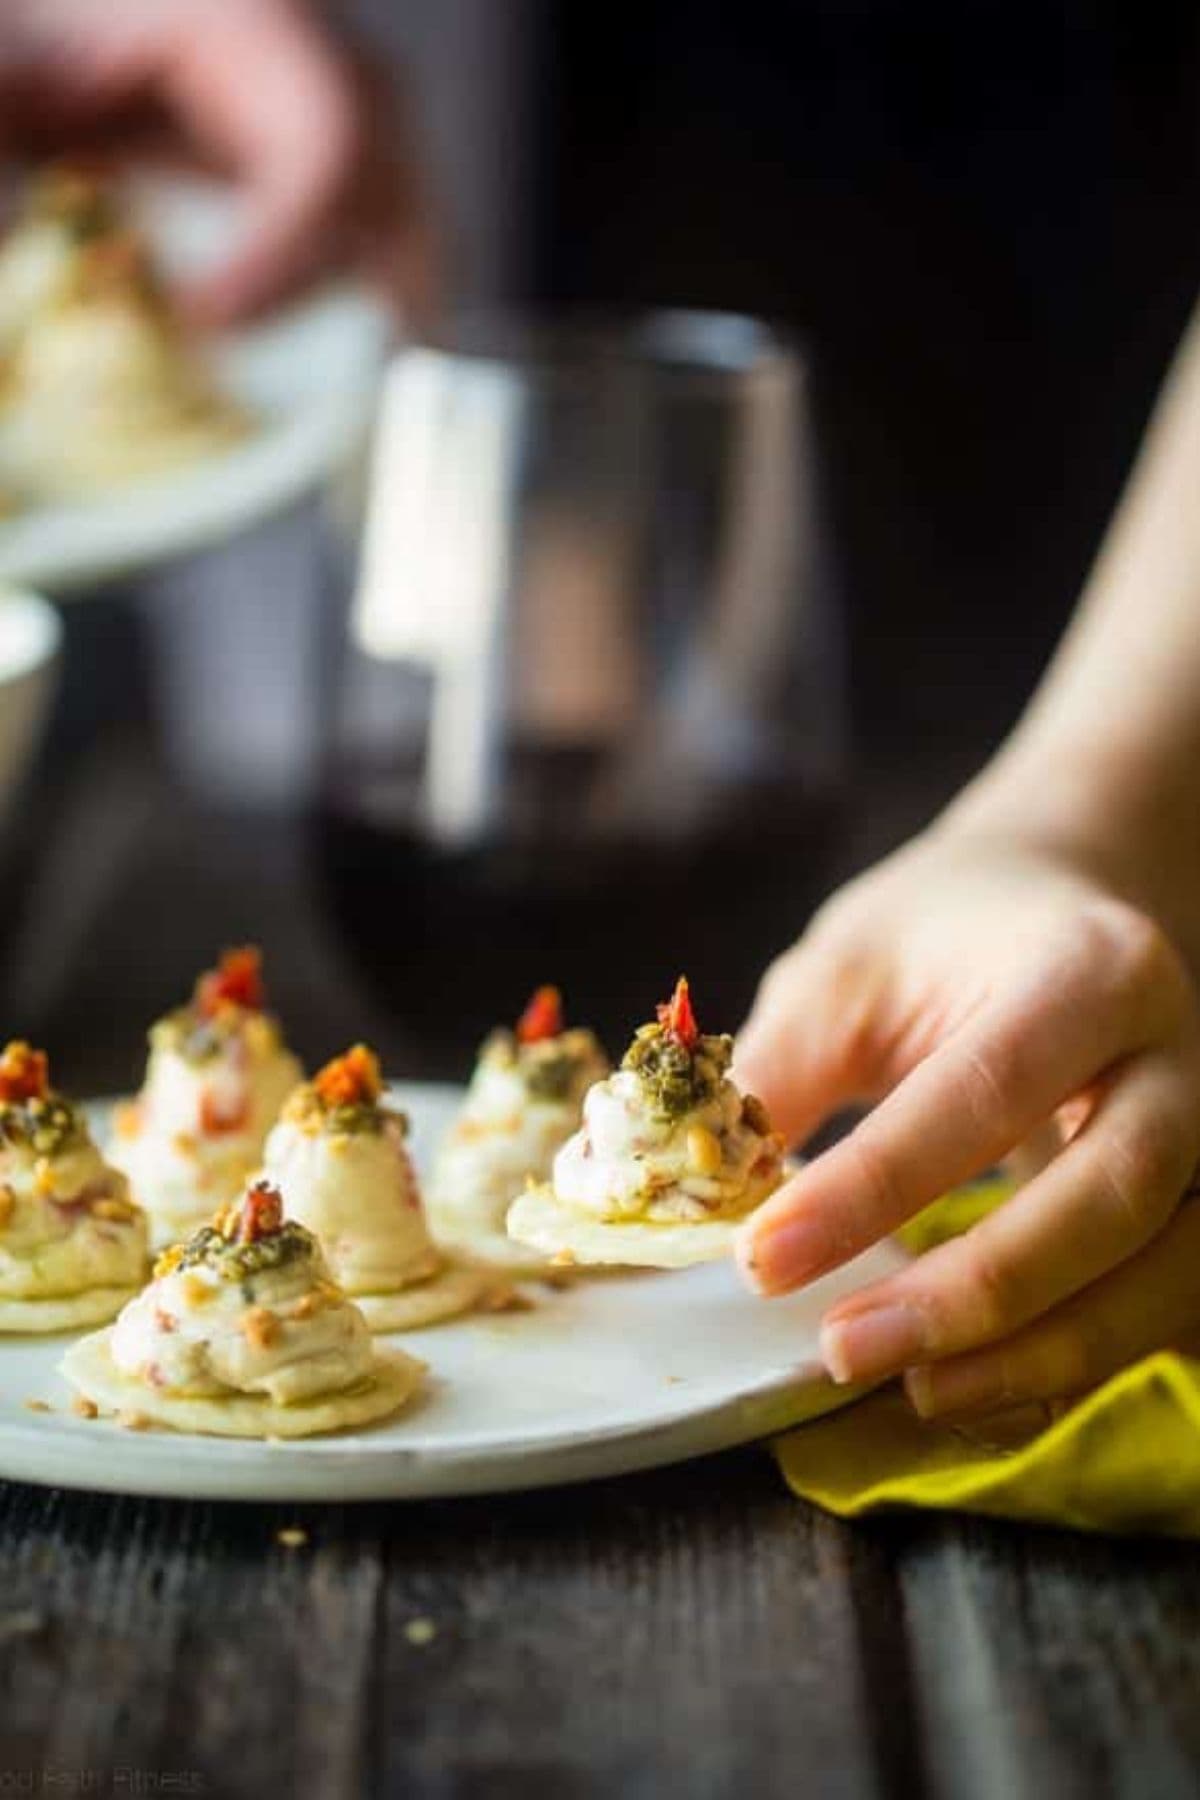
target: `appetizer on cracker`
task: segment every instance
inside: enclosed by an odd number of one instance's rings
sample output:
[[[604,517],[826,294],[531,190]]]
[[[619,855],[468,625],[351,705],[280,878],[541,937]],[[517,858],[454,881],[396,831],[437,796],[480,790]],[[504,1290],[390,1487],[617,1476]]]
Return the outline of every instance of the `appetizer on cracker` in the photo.
[[[514,1028],[496,1030],[484,1042],[461,1110],[438,1154],[429,1188],[429,1212],[434,1229],[442,1241],[516,1269],[540,1267],[546,1259],[508,1236],[504,1224],[510,1205],[530,1180],[548,1180],[556,1153],[581,1123],[584,1094],[610,1067],[595,1034],[585,1028],[565,1028],[558,989],[539,987]]]
[[[316,1234],[338,1282],[354,1297],[374,1331],[414,1329],[469,1311],[493,1292],[494,1278],[481,1268],[447,1254],[430,1236],[416,1176],[406,1145],[408,1126],[405,1115],[385,1104],[378,1060],[366,1046],[356,1045],[292,1093],[264,1151],[264,1174],[287,1192],[289,1213]]]
[[[0,409],[0,467],[13,487],[35,499],[73,499],[106,490],[221,451],[245,435],[249,423],[239,408],[220,394],[195,345],[184,332],[140,238],[120,221],[111,194],[93,177],[76,169],[54,170],[35,187],[26,216],[15,226],[0,254],[0,356],[4,357],[3,405]]]
[[[659,1008],[656,1021],[640,1027],[618,1071],[592,1087],[584,1100],[582,1126],[557,1153],[549,1182],[531,1186],[508,1211],[508,1232],[516,1240],[563,1262],[679,1267],[720,1257],[731,1249],[736,1228],[780,1183],[784,1148],[758,1099],[740,1093],[728,1075],[733,1039],[701,1033],[682,977],[670,1002]]]
[[[130,1199],[125,1177],[107,1164],[91,1138],[83,1112],[50,1085],[47,1056],[22,1042],[11,1042],[0,1056],[0,1333],[51,1333],[110,1320],[144,1280],[147,1263],[147,1221]]]
[[[278,1021],[268,1012],[259,951],[251,946],[225,952],[217,968],[200,976],[191,999],[152,1026],[145,1082],[137,1099],[117,1111],[112,1159],[128,1175],[135,1197],[149,1215],[156,1245],[174,1243],[240,1192],[248,1176],[258,1167],[268,1132],[303,1070],[285,1045]]]
[[[405,1355],[379,1356],[360,1311],[336,1284],[314,1236],[296,1221],[284,1221],[282,1196],[266,1182],[258,1182],[186,1241],[161,1255],[149,1286],[125,1306],[113,1327],[80,1340],[64,1357],[61,1371],[84,1398],[100,1408],[185,1432],[249,1438],[297,1438],[365,1424],[391,1415],[416,1392],[424,1365]]]

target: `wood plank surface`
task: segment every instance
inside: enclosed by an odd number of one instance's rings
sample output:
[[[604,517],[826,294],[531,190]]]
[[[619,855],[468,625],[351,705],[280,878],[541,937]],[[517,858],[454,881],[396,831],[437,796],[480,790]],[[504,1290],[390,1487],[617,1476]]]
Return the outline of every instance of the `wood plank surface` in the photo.
[[[897,1519],[847,1528],[788,1497],[766,1455],[748,1451],[633,1479],[498,1499],[321,1509],[124,1501],[9,1486],[0,1489],[0,1766],[8,1792],[22,1779],[91,1782],[94,1793],[157,1788],[234,1796],[297,1793],[323,1800],[354,1794],[528,1796],[808,1794],[858,1800],[926,1794],[976,1800],[1027,1795],[1181,1798],[1197,1791],[1200,1576],[1188,1546],[1097,1542],[979,1522]],[[292,1548],[277,1535],[295,1527],[308,1537]]]

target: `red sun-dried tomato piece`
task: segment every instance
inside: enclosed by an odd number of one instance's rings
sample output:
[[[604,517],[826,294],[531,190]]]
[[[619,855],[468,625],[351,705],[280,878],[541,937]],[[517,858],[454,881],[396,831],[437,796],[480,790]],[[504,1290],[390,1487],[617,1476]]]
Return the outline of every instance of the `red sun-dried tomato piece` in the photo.
[[[559,1035],[563,1029],[562,1006],[560,991],[550,984],[537,988],[517,1023],[516,1034],[519,1043],[534,1044]]]
[[[657,1011],[658,1021],[666,1033],[685,1049],[691,1050],[697,1042],[700,1034],[691,1003],[689,985],[686,977],[682,976],[678,980],[671,1000],[658,1006]]]
[[[243,946],[223,952],[217,968],[201,975],[195,987],[195,1007],[202,1017],[211,1017],[224,1005],[236,1005],[249,1010],[260,1010],[265,1005],[266,995],[261,972],[262,959],[260,950],[255,946]]]
[[[314,1078],[313,1086],[320,1100],[326,1107],[369,1105],[377,1101],[382,1091],[382,1077],[378,1057],[365,1045],[360,1043],[324,1066]]]
[[[32,1048],[27,1042],[15,1040],[9,1042],[0,1057],[0,1103],[13,1104],[37,1098],[45,1098],[49,1090],[48,1058],[44,1052]]]
[[[259,1181],[249,1189],[241,1202],[237,1218],[234,1241],[241,1243],[253,1243],[280,1230],[283,1219],[283,1200],[279,1190],[266,1181]]]

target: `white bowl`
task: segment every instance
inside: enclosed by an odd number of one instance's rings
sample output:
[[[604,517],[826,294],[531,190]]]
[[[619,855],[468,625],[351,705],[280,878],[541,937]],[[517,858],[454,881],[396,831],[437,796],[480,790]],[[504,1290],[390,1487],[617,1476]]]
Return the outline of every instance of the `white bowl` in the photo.
[[[0,588],[0,822],[4,817],[37,744],[57,678],[62,629],[58,615],[48,601],[31,592]]]

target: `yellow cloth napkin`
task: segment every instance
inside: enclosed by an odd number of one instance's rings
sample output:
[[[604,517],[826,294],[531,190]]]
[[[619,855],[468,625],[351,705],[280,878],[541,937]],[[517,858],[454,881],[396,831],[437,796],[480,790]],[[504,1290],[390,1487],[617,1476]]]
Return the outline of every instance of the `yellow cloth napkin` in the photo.
[[[919,1420],[895,1386],[871,1395],[851,1407],[792,1430],[772,1445],[786,1480],[796,1494],[846,1518],[897,1505],[966,1511],[1106,1532],[1150,1532],[1175,1536],[1200,1536],[1200,1362],[1165,1351],[1122,1371],[1018,1450],[993,1450],[953,1428]],[[920,1250],[966,1227],[1009,1194],[1008,1184],[993,1181],[948,1197],[913,1222],[902,1235],[909,1248]]]

